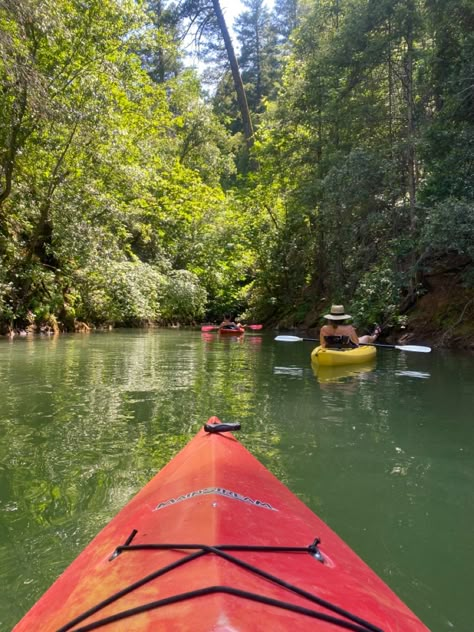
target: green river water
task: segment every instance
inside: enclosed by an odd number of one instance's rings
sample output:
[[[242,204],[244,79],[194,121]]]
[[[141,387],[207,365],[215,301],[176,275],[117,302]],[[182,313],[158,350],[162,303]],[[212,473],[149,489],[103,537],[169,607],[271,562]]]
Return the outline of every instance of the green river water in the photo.
[[[474,356],[437,352],[422,354],[379,349],[376,364],[347,372],[316,374],[310,363],[311,342],[277,343],[272,333],[246,334],[242,339],[221,339],[217,334],[174,330],[129,330],[48,338],[0,340],[0,582],[0,631],[8,631],[111,517],[193,436],[210,415],[243,423],[238,438],[265,465],[324,520],[384,579],[433,632],[472,632],[474,621],[470,608],[474,584],[474,413],[473,408]]]

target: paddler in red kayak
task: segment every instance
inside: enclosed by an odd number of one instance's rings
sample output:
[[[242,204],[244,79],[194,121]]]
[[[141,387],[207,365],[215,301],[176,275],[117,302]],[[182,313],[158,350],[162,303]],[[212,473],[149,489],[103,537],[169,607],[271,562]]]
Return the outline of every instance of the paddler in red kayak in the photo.
[[[328,322],[320,329],[320,345],[324,348],[355,348],[362,344],[368,344],[376,341],[382,329],[377,325],[372,335],[364,335],[359,337],[354,327],[344,322],[352,318],[346,313],[343,305],[332,305],[330,313],[323,316]]]
[[[225,316],[224,314],[224,319],[220,325],[219,324],[219,328],[230,329],[239,329],[239,327],[233,320],[232,322],[231,316],[230,314],[226,314]]]

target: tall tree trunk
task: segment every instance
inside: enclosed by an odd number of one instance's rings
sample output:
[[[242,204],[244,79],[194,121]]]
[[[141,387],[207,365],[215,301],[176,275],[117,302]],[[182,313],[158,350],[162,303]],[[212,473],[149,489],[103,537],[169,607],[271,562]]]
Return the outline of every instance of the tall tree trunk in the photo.
[[[242,80],[239,67],[235,53],[222,11],[219,0],[212,0],[214,10],[224,41],[232,73],[234,84],[236,90],[238,103],[241,115],[246,142],[248,147],[251,147],[253,143],[253,128],[249,109],[246,94]]]
[[[406,50],[403,60],[404,64],[403,83],[406,108],[406,163],[407,189],[409,205],[409,213],[408,228],[413,239],[419,229],[417,225],[416,208],[417,185],[416,142],[416,125],[414,95],[414,66],[415,18],[416,6],[414,0],[408,0],[404,35]],[[407,261],[412,273],[407,300],[416,300],[416,295],[421,279],[421,274],[417,267],[418,252],[414,249],[410,254]]]
[[[256,106],[258,107],[260,104],[263,96],[263,92],[262,69],[262,48],[260,42],[260,34],[257,26],[256,33],[256,69],[257,73],[256,90]]]
[[[415,144],[416,128],[414,107],[413,86],[414,29],[413,24],[415,8],[414,4],[411,0],[409,3],[409,10],[406,28],[406,34],[405,38],[406,42],[405,69],[405,94],[407,113],[407,172],[410,218],[410,230],[415,231],[416,215],[416,157]]]
[[[317,117],[318,139],[317,149],[318,169],[321,164],[322,160],[323,138],[323,91],[321,77],[319,73],[317,82],[318,88],[318,113]]]
[[[393,157],[394,139],[394,83],[393,64],[392,41],[392,26],[391,17],[389,17],[388,22],[388,80],[389,102],[389,139],[391,153]]]

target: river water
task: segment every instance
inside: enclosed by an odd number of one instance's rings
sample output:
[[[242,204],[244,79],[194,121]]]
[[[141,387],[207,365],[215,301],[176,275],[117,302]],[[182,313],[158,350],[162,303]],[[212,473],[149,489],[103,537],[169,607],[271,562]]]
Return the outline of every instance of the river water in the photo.
[[[210,415],[243,423],[239,439],[265,465],[324,520],[382,577],[433,632],[472,632],[474,625],[470,608],[474,583],[474,415],[473,408],[474,356],[436,352],[425,354],[379,349],[375,364],[348,371],[317,373],[310,364],[311,342],[278,343],[272,333],[247,334],[241,339],[221,339],[217,334],[174,330],[129,330],[47,338],[0,340],[0,585],[0,630],[8,631],[111,517],[193,436]]]

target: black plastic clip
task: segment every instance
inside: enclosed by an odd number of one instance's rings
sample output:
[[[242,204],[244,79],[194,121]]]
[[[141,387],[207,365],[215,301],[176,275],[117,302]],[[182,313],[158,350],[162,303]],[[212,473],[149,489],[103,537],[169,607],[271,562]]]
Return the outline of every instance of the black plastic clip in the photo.
[[[315,538],[314,542],[310,545],[309,544],[308,550],[311,555],[316,559],[322,563],[325,561],[323,556],[320,550],[319,550],[318,546],[321,542],[320,538]]]
[[[218,424],[210,423],[212,424],[206,423],[204,426],[204,430],[209,433],[219,433],[226,432],[237,431],[241,429],[241,424],[237,422],[238,423],[222,423]]]

